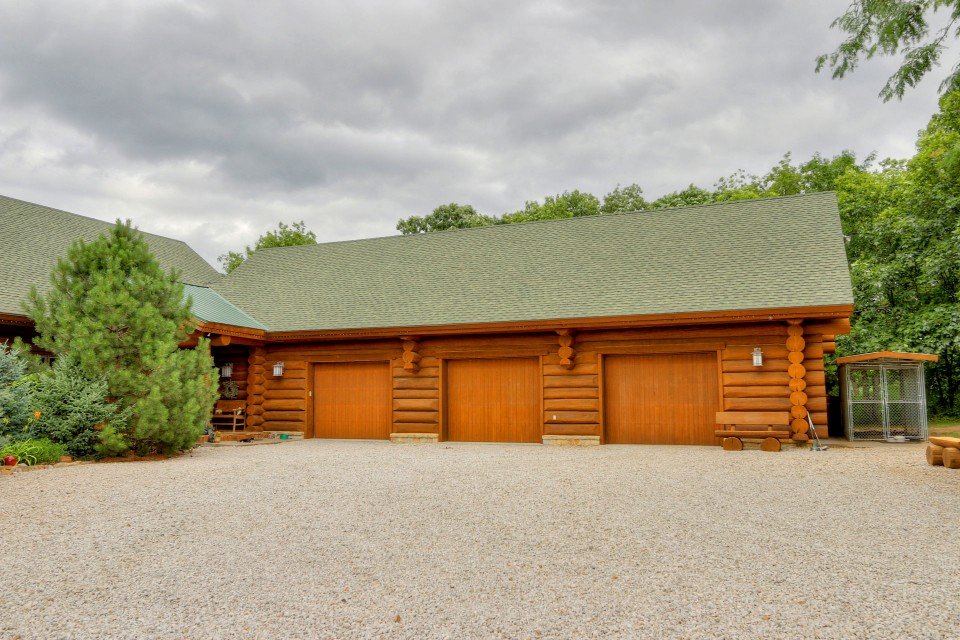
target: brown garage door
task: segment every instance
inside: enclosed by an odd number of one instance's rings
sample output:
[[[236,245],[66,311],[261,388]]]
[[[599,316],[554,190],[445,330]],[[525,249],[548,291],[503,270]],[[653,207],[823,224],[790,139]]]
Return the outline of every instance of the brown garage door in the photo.
[[[541,442],[540,401],[541,396],[539,362],[537,358],[451,360],[446,363],[446,439],[456,441],[485,442]]]
[[[715,416],[719,402],[717,357],[715,352],[698,353],[635,355],[613,355],[604,357],[604,380],[606,441],[611,443],[662,444],[715,444]]]
[[[314,438],[345,438],[388,439],[391,427],[391,384],[389,364],[385,362],[322,363],[314,366]]]

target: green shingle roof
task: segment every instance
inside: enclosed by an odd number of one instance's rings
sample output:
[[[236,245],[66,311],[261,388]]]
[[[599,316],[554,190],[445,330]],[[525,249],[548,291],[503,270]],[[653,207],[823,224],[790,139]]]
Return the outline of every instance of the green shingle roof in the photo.
[[[211,288],[192,285],[184,285],[184,296],[192,299],[191,313],[196,319],[241,327],[245,327],[265,330],[267,327],[261,324],[225,299],[218,293]]]
[[[59,258],[65,257],[70,245],[77,239],[91,241],[110,229],[110,223],[0,195],[0,313],[23,314],[22,304],[27,298],[32,285],[36,285],[41,292],[49,287],[50,275]],[[144,233],[147,243],[165,270],[175,268],[180,272],[182,281],[200,285],[206,285],[222,276],[184,242],[160,236]]]
[[[260,250],[229,275],[210,285],[225,297],[276,331],[394,327],[687,312],[777,308],[852,304],[853,299],[836,198],[832,192],[808,195],[432,233]]]

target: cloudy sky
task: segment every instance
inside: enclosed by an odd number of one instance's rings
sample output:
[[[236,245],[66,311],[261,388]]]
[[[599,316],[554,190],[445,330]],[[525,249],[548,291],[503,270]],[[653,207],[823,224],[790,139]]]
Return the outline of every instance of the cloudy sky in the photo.
[[[815,55],[833,49],[841,34],[827,28],[849,0],[590,1],[465,1],[251,2],[222,0],[0,1],[0,193],[108,220],[128,216],[143,230],[185,239],[214,264],[217,255],[250,242],[277,222],[304,219],[323,241],[391,234],[399,217],[426,213],[442,202],[470,203],[487,214],[520,208],[524,201],[579,187],[601,196],[617,185],[638,182],[651,198],[694,182],[706,186],[739,168],[761,173],[789,150],[798,158],[844,150],[900,157],[910,156],[917,131],[935,110],[938,78],[930,78],[899,103],[883,104],[876,96],[895,61],[875,60],[841,82],[813,71]]]

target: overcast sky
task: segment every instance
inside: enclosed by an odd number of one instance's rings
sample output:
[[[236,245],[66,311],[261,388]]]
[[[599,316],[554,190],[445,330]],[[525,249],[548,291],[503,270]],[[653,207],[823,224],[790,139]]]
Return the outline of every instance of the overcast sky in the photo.
[[[146,0],[65,2],[0,0],[0,193],[102,219],[130,218],[143,230],[184,239],[214,264],[218,254],[251,242],[277,222],[304,219],[323,241],[393,234],[397,219],[454,200],[494,214],[522,207],[523,202],[577,187],[601,196],[619,184],[638,182],[650,198],[696,183],[706,187],[738,168],[759,174],[790,150],[796,159],[853,149],[858,155],[910,156],[917,132],[936,109],[937,78],[930,78],[899,103],[882,103],[876,96],[895,61],[873,60],[842,82],[814,72],[815,55],[832,49],[842,36],[827,27],[849,0],[797,1],[521,1],[256,2]]]

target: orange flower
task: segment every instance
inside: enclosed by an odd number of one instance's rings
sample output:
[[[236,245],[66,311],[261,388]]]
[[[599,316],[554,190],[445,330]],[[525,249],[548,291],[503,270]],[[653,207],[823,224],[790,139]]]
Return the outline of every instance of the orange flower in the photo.
[[[37,410],[39,411],[35,411],[34,414],[35,419],[38,419],[42,416],[41,411]]]

